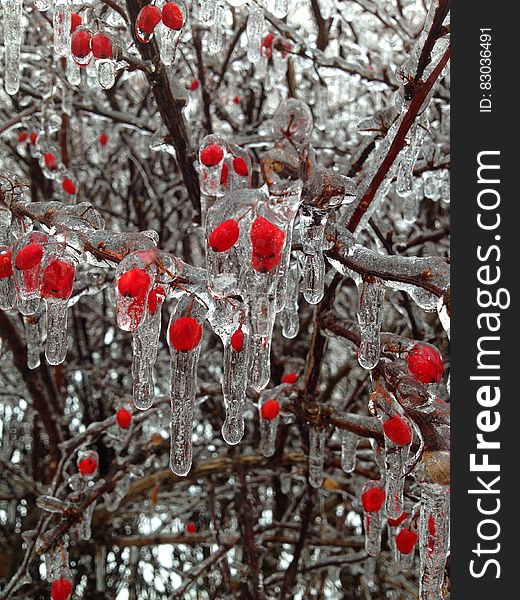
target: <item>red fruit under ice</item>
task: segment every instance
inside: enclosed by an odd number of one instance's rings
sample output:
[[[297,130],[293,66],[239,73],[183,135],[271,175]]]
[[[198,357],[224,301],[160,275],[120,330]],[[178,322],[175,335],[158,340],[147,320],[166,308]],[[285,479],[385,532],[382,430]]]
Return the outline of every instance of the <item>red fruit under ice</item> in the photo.
[[[202,326],[194,317],[181,316],[171,324],[169,332],[169,337],[171,345],[178,351],[190,351],[196,348],[202,337]]]
[[[216,252],[225,252],[234,246],[238,240],[240,232],[238,224],[235,220],[231,219],[225,221],[215,228],[209,237],[209,244],[212,250]]]

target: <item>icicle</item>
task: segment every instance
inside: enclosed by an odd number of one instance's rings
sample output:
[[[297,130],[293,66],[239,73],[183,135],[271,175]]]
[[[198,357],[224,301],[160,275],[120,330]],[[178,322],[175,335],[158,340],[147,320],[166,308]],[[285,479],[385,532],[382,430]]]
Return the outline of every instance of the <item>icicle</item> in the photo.
[[[325,264],[323,255],[324,233],[327,216],[327,212],[323,210],[315,209],[307,205],[303,205],[300,212],[300,235],[304,253],[303,276],[303,294],[305,299],[311,304],[316,304],[320,302],[323,297],[324,290],[325,268]]]
[[[47,332],[47,338],[45,348],[45,354],[47,362],[52,365],[56,365],[60,364],[65,360],[67,351],[67,321],[68,303],[66,300],[54,299],[46,300],[47,314],[47,322],[46,326]]]
[[[420,144],[423,138],[421,129],[417,127],[412,133],[408,147],[404,151],[400,160],[397,174],[396,185],[396,191],[398,195],[404,198],[412,193],[414,181],[413,172],[413,168],[416,162],[420,149]]]
[[[67,57],[66,64],[66,75],[67,79],[71,85],[75,85],[76,86],[80,85],[81,81],[81,69],[75,62],[71,57]]]
[[[54,32],[54,51],[61,56],[65,56],[70,52],[71,32],[71,21],[72,9],[70,0],[55,0],[54,3],[53,22]]]
[[[95,62],[96,73],[100,87],[104,89],[108,89],[112,88],[115,83],[115,62],[111,59],[97,59]]]
[[[360,329],[361,338],[361,342],[358,354],[358,361],[361,366],[366,369],[372,369],[379,363],[380,349],[380,334],[385,288],[379,281],[375,279],[371,281],[363,281],[361,289],[359,291],[359,304],[357,316]]]
[[[309,427],[309,467],[308,475],[310,485],[315,488],[320,488],[323,482],[324,474],[323,468],[324,456],[325,432],[314,426]]]
[[[246,30],[248,41],[247,53],[248,59],[252,62],[260,61],[261,56],[261,47],[262,35],[265,24],[263,9],[259,7],[256,3],[251,3],[250,7]]]
[[[201,4],[199,12],[199,20],[201,24],[207,26],[212,25],[215,19],[215,15],[217,3],[217,0],[201,0]]]
[[[288,0],[275,0],[274,5],[273,11],[273,15],[277,17],[278,18],[282,19],[287,15],[288,11]]]
[[[341,467],[345,473],[350,473],[354,471],[356,464],[356,451],[359,440],[359,436],[352,432],[347,430],[341,430]]]
[[[266,391],[261,396],[259,400],[260,424],[260,450],[263,456],[268,457],[272,456],[275,452],[277,431],[280,418],[279,416],[280,406],[277,400],[268,397],[270,392]]]
[[[45,12],[46,11],[50,8],[51,4],[51,0],[34,0],[34,4],[37,9],[41,12]]]
[[[408,459],[411,442],[406,445],[398,445],[387,436],[385,431],[385,447],[384,451],[385,469],[385,482],[386,500],[385,505],[386,515],[391,518],[397,518],[402,514],[404,505],[404,499],[405,469]]]
[[[27,348],[27,365],[29,369],[36,369],[40,364],[40,358],[42,347],[42,343],[40,327],[40,316],[37,315],[24,316],[25,331]]]
[[[381,546],[382,522],[383,524],[382,506],[385,498],[385,494],[375,482],[369,481],[363,486],[362,501],[364,512],[365,548],[367,553],[372,556],[376,556],[380,552]]]
[[[43,270],[42,267],[42,261],[44,253],[44,247],[49,237],[45,234],[34,232],[26,235],[19,239],[14,248],[13,254],[14,258],[14,269],[13,276],[16,288],[17,300],[17,306],[20,312],[24,315],[30,315],[35,313],[38,309],[40,302]],[[41,251],[35,252],[38,250],[37,246],[41,246]],[[19,254],[24,260],[18,258]]]
[[[4,0],[3,5],[3,20],[5,65],[4,78],[4,84],[6,92],[11,95],[16,94],[19,88],[20,64],[20,47],[22,39],[22,6],[23,0]]]
[[[161,312],[159,304],[164,298],[162,288],[158,288],[162,291],[157,292],[153,289],[151,293],[159,300],[152,315],[151,311],[150,302],[147,303],[146,314],[142,323],[138,329],[134,332],[132,341],[133,351],[133,361],[132,366],[133,382],[133,399],[135,407],[140,410],[145,410],[151,407],[154,397],[154,393],[153,368],[157,359],[158,349],[161,327]]]
[[[298,305],[299,287],[300,278],[298,261],[294,261],[290,266],[288,275],[287,298],[281,317],[282,335],[289,339],[295,338],[299,330],[299,309]]]
[[[197,384],[197,367],[201,348],[202,326],[208,310],[193,297],[184,296],[179,301],[171,316],[168,332],[168,341],[170,346],[171,362],[171,390],[170,395],[172,412],[171,431],[170,466],[173,472],[178,475],[183,476],[190,471],[192,460],[192,437],[193,415]]]
[[[443,581],[447,556],[449,549],[449,515],[450,487],[437,484],[426,484],[421,484],[421,504],[419,526],[420,574],[420,600],[442,600],[441,588]]]
[[[6,246],[0,245],[0,309],[4,310],[8,310],[13,307],[16,299],[14,282],[12,276],[13,272],[12,263],[12,248]],[[4,240],[0,239],[0,243]]]
[[[212,54],[216,54],[222,50],[223,40],[223,23],[225,15],[225,10],[221,1],[217,1],[214,13],[214,21],[209,32],[208,41],[208,51]]]

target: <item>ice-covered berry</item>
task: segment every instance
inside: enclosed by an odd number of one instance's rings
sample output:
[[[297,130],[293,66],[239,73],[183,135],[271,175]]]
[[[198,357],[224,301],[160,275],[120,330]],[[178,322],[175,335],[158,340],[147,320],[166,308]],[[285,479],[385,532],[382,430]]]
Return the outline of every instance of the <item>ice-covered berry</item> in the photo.
[[[400,553],[405,554],[409,554],[413,551],[416,544],[418,540],[418,535],[414,532],[407,528],[403,528],[397,535],[395,539],[396,546]]]
[[[42,279],[42,298],[55,298],[68,299],[72,293],[75,271],[74,267],[70,263],[57,259],[49,263],[44,269]]]
[[[231,339],[231,346],[235,352],[240,352],[243,350],[244,342],[244,334],[241,328],[239,328],[232,334]]]
[[[64,578],[53,581],[51,585],[51,600],[68,600],[71,594],[72,590],[72,586],[71,582]]]
[[[178,351],[190,351],[197,347],[202,337],[202,325],[193,317],[181,316],[171,324],[169,331],[169,340],[173,347]]]
[[[109,36],[103,33],[96,33],[92,38],[91,43],[91,47],[93,55],[97,59],[108,59],[112,58],[113,52],[113,47],[112,42]]]
[[[409,371],[421,382],[427,384],[434,382],[440,383],[443,373],[443,364],[441,355],[436,348],[427,344],[418,343],[409,352],[407,361]]]
[[[71,28],[70,30],[71,34],[74,33],[77,28],[82,25],[82,19],[80,15],[76,13],[72,13],[71,16]]]
[[[262,419],[269,420],[273,420],[278,417],[280,411],[280,407],[279,402],[275,399],[269,399],[261,405],[260,411]]]
[[[176,31],[182,29],[184,22],[182,12],[179,6],[173,2],[168,2],[163,6],[162,11],[162,20],[164,25],[169,28]]]
[[[120,408],[116,413],[116,421],[119,427],[123,429],[128,429],[132,422],[132,413],[128,409],[124,408]]]
[[[365,511],[370,513],[379,511],[381,508],[385,499],[386,495],[384,490],[376,487],[371,487],[363,493],[361,497],[362,505]]]
[[[71,52],[75,57],[83,59],[87,57],[91,52],[91,35],[89,31],[82,29],[74,31],[71,38]]]
[[[40,264],[43,256],[43,247],[37,243],[30,243],[19,250],[15,258],[15,265],[19,270],[26,271],[31,269]]]
[[[254,221],[251,227],[250,236],[254,254],[263,259],[272,258],[281,253],[285,239],[285,234],[282,230],[262,216],[258,216]]]
[[[69,178],[65,178],[62,183],[62,188],[66,193],[70,195],[73,195],[77,192],[76,187],[73,181]]]
[[[118,290],[121,295],[128,298],[136,298],[145,296],[150,284],[150,277],[148,273],[142,269],[134,268],[121,275],[118,282]]]
[[[156,27],[160,22],[162,18],[161,11],[157,6],[149,4],[142,8],[137,17],[136,24],[136,29],[140,32],[150,36],[154,31]]]
[[[384,432],[389,439],[399,446],[405,446],[411,443],[413,437],[412,430],[408,423],[399,415],[396,415],[388,419],[384,422],[383,427]]]
[[[82,475],[87,476],[91,475],[95,473],[97,469],[97,460],[93,457],[88,457],[83,459],[79,461],[78,466],[79,471]]]
[[[0,279],[8,278],[13,274],[12,259],[12,250],[8,249],[10,250],[0,252]]]
[[[58,161],[55,155],[51,153],[46,153],[43,155],[44,163],[46,168],[52,171],[56,170],[58,167]]]
[[[248,167],[246,161],[241,157],[235,157],[232,162],[233,168],[235,172],[236,173],[240,176],[244,177],[248,175]]]
[[[205,147],[200,153],[200,162],[207,167],[213,167],[219,164],[224,157],[224,153],[223,149],[219,146],[215,144],[212,144]]]
[[[215,228],[209,237],[209,244],[212,250],[216,252],[225,252],[234,246],[238,240],[240,232],[238,224],[234,219],[228,219]]]
[[[293,372],[285,374],[282,378],[281,383],[284,384],[293,384],[297,381],[298,377],[299,376],[295,373]]]

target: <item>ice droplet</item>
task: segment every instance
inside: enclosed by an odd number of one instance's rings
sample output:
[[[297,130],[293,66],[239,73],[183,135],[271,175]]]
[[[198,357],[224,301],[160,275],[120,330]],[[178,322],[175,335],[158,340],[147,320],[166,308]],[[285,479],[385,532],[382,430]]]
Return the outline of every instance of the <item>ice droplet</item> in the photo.
[[[97,59],[95,62],[96,72],[99,84],[103,89],[108,89],[112,88],[115,83],[115,62],[111,59]]]

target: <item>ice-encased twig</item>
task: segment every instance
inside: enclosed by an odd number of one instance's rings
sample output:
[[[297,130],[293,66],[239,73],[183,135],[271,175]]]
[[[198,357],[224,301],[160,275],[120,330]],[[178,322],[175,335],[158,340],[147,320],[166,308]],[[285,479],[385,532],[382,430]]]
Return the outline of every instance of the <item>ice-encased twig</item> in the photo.
[[[421,504],[419,524],[420,577],[420,600],[442,600],[441,586],[443,582],[446,562],[449,549],[449,541],[450,487],[432,483],[422,483],[421,488]]]
[[[379,363],[380,349],[380,334],[385,288],[378,280],[363,282],[359,290],[359,303],[357,316],[360,330],[361,341],[358,353],[358,361],[361,366],[366,369],[373,369]]]
[[[383,522],[382,510],[375,512],[364,512],[365,549],[370,556],[377,556],[381,549],[382,522]]]

